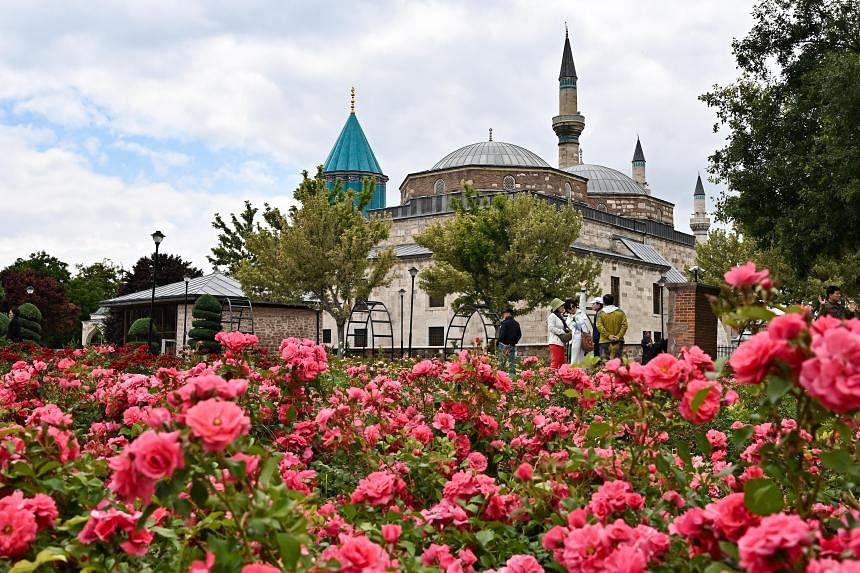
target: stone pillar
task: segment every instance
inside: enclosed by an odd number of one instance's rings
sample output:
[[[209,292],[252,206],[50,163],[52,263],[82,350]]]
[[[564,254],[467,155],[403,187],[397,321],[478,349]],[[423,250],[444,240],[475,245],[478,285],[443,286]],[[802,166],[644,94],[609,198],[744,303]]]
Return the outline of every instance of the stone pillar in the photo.
[[[717,335],[718,321],[712,310],[708,295],[719,295],[719,288],[701,283],[672,283],[667,285],[668,295],[666,303],[666,328],[668,340],[668,353],[678,355],[682,347],[698,346],[715,360],[717,356]]]

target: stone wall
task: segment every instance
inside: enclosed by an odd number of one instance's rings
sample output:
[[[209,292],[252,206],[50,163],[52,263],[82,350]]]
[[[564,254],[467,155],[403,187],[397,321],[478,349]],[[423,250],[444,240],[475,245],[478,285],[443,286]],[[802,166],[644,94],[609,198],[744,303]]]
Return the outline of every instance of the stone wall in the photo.
[[[503,190],[503,181],[506,176],[513,176],[515,180],[514,190],[528,190],[568,198],[566,184],[571,185],[571,199],[583,202],[586,198],[586,180],[582,177],[551,168],[505,167],[488,167],[456,168],[408,175],[400,187],[401,195],[401,204],[406,203],[413,197],[436,195],[436,182],[440,180],[444,183],[444,193],[463,191],[465,183],[482,190]]]
[[[672,225],[674,205],[665,201],[650,196],[640,195],[607,195],[589,196],[586,202],[595,207],[599,204],[606,206],[607,212],[630,218],[653,220]]]
[[[666,309],[668,314],[667,331],[669,336],[668,347],[668,352],[677,355],[683,347],[690,347],[696,345],[713,358],[717,358],[717,335],[718,321],[711,308],[708,295],[714,296],[719,294],[719,288],[698,283],[667,284],[669,294]]]
[[[273,352],[278,350],[281,340],[288,337],[307,338],[313,340],[317,340],[317,314],[315,310],[307,308],[295,308],[279,306],[259,306],[254,306],[254,327],[255,333],[260,339],[259,346]],[[192,304],[188,304],[187,323],[184,323],[185,313],[185,308],[184,304],[179,304],[177,310],[177,324],[176,335],[177,347],[181,347],[186,327],[189,331],[192,327]]]

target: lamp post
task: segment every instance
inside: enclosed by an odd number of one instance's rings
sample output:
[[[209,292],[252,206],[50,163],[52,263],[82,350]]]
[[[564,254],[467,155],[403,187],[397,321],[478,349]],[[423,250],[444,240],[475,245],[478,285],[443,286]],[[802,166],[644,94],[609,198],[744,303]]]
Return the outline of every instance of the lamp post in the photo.
[[[402,359],[404,355],[404,327],[403,329],[404,322],[403,318],[404,310],[404,301],[405,289],[399,289],[400,299],[400,358]]]
[[[689,269],[689,271],[693,273],[694,277],[694,282],[698,284],[698,278],[699,272],[705,270],[698,266],[694,266]]]
[[[409,350],[408,348],[409,357],[412,358],[412,347],[413,325],[414,296],[415,292],[415,279],[419,271],[416,267],[410,267],[408,271],[411,276],[410,310],[409,323],[409,338],[408,342]]]
[[[183,334],[183,342],[182,347],[185,348],[187,339],[187,330],[188,322],[187,324],[188,308],[188,295],[189,283],[192,277],[186,275],[182,278],[185,284],[184,301],[184,311]]]
[[[25,290],[26,290],[27,295],[29,296],[33,294],[35,290],[33,286],[27,286]]]
[[[149,313],[150,317],[148,328],[148,350],[151,351],[152,347],[153,324],[154,316],[154,308],[155,294],[157,275],[157,259],[159,246],[165,237],[165,235],[158,230],[151,235],[155,245],[155,253],[153,258],[152,273],[152,289],[150,309]]]
[[[661,329],[661,345],[663,340],[665,340],[664,316],[663,295],[664,288],[667,282],[665,275],[661,275],[661,276],[657,283],[660,288],[660,307]]]

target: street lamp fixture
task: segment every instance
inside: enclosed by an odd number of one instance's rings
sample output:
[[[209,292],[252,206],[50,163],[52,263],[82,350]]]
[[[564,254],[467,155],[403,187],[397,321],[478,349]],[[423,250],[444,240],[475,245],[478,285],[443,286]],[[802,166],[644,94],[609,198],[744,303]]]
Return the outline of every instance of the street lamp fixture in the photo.
[[[409,322],[409,338],[408,342],[409,348],[408,352],[411,359],[412,355],[413,329],[414,294],[415,296],[415,279],[420,270],[413,266],[408,271],[411,277],[410,309]]]
[[[697,283],[699,282],[698,277],[700,272],[704,271],[702,270],[705,270],[698,266],[694,266],[690,268],[689,267],[689,271],[693,273],[694,277],[694,282]]]
[[[186,275],[182,278],[185,284],[184,301],[184,310],[183,333],[183,340],[182,344],[183,348],[186,346],[187,340],[187,336],[188,324],[187,320],[188,314],[188,295],[189,283],[192,277]]]
[[[154,311],[155,291],[156,287],[158,256],[159,246],[165,237],[165,235],[159,231],[155,231],[151,236],[155,245],[155,252],[152,263],[152,288],[149,318],[150,318],[148,328],[148,349],[151,353],[152,346]]]
[[[405,289],[402,288],[398,290],[400,297],[400,358],[402,359],[404,355],[404,302]]]
[[[33,286],[28,286],[27,285],[26,290],[27,295],[31,295],[33,294],[35,290]]]

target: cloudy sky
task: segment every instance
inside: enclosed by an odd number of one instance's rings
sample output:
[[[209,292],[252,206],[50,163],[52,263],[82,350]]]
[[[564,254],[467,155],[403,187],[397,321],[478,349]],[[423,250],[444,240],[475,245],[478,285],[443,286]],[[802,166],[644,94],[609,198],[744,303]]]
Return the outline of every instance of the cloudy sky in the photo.
[[[582,143],[585,162],[604,164],[628,173],[637,133],[642,138],[651,188],[656,195],[676,203],[675,228],[689,232],[690,202],[697,172],[707,169],[707,156],[720,145],[721,135],[712,133],[713,113],[696,99],[713,84],[730,82],[736,75],[729,43],[751,27],[749,0],[621,0],[304,2],[167,0],[62,2],[0,0],[0,186],[4,215],[0,236],[0,267],[42,249],[74,265],[108,258],[127,267],[152,250],[151,233],[158,228],[167,235],[161,249],[209,270],[206,256],[216,240],[212,216],[241,210],[244,200],[286,206],[301,172],[323,162],[347,117],[350,86],[357,87],[357,114],[389,181],[388,205],[398,203],[398,187],[407,173],[427,169],[451,150],[484,139],[492,126],[495,139],[528,147],[555,166],[558,152],[550,118],[557,113],[557,80],[566,20],[569,24],[578,76],[579,106],[587,121]],[[706,184],[709,197],[719,190]]]

